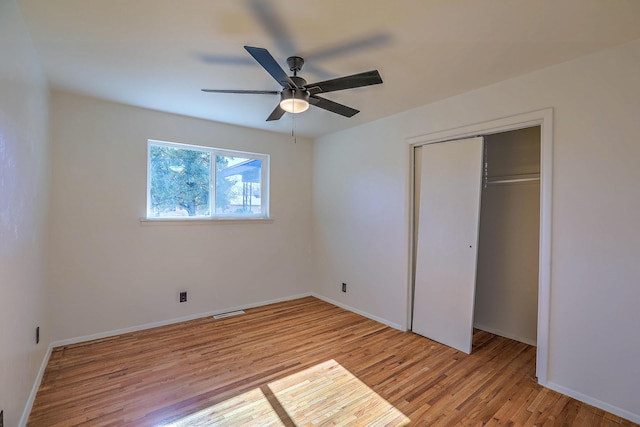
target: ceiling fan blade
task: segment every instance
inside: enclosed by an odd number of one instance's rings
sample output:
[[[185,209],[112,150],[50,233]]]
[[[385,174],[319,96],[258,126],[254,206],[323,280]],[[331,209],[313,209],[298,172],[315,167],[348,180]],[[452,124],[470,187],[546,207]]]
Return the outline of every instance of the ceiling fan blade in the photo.
[[[326,80],[330,79],[335,78],[336,74],[334,73],[328,72],[328,71],[313,64],[306,63],[304,64],[305,72],[305,73],[309,73],[313,74],[319,78],[328,79]]]
[[[359,111],[350,107],[314,95],[309,97],[309,103],[315,106],[337,114],[347,117],[351,117],[360,112]]]
[[[257,47],[245,46],[245,48],[264,69],[280,84],[284,87],[297,88],[296,84],[293,81],[280,66],[270,53],[266,49]]]
[[[281,93],[278,91],[253,90],[228,90],[208,89],[202,89],[200,90],[204,92],[217,93],[242,94],[264,94],[277,95]]]
[[[198,54],[197,56],[200,61],[204,63],[211,64],[235,65],[246,66],[252,66],[256,63],[252,59],[245,56],[226,55],[208,54]]]
[[[370,71],[343,77],[306,85],[306,87],[310,94],[323,93],[348,89],[371,85],[381,84],[383,82],[378,71],[376,70]]]
[[[382,32],[378,32],[370,35],[351,40],[341,44],[314,51],[306,51],[300,54],[311,61],[315,61],[329,59],[333,57],[348,55],[365,49],[370,49],[388,44],[391,40],[390,34]]]
[[[270,2],[262,0],[253,0],[247,3],[259,23],[271,37],[280,51],[291,54],[297,53],[297,49],[292,41],[294,39],[287,30],[287,23],[277,12]]]
[[[284,114],[285,112],[278,104],[267,119],[265,120],[268,121],[272,121],[279,120]]]

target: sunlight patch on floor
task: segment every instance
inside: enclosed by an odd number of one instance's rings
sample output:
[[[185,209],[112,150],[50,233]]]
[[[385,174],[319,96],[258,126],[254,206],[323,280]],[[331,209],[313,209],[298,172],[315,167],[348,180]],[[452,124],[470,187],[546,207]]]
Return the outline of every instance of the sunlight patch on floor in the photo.
[[[359,426],[372,425],[405,426],[411,421],[401,412],[334,360],[329,360],[305,370],[234,397],[165,425],[162,427],[193,427],[250,425],[269,426],[338,425],[355,425]]]
[[[203,410],[187,416],[168,424],[165,424],[161,427],[193,427],[254,425],[259,426],[285,426],[261,390],[257,388],[219,403]]]
[[[269,384],[270,388],[295,425],[355,425],[362,426],[372,423],[379,425],[401,426],[408,424],[410,420],[392,405],[381,397],[333,359]]]

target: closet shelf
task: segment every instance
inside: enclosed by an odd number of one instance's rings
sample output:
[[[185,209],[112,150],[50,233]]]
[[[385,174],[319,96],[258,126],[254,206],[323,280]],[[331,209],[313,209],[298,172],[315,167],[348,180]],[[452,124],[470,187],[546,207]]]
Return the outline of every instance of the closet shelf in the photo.
[[[488,185],[499,184],[520,183],[538,181],[540,180],[540,173],[533,173],[531,174],[523,174],[511,175],[488,177],[485,178],[485,184]]]

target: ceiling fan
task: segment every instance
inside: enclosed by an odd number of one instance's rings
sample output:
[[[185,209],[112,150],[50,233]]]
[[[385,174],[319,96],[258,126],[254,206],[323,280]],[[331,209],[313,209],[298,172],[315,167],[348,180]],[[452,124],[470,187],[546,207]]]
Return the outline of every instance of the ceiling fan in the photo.
[[[303,57],[292,56],[287,59],[287,63],[293,74],[292,76],[287,75],[270,53],[264,48],[244,46],[248,52],[283,88],[279,91],[257,90],[233,90],[201,89],[205,92],[240,94],[257,94],[280,95],[281,100],[266,120],[268,121],[279,120],[285,112],[294,113],[300,113],[306,111],[310,104],[334,113],[347,117],[352,117],[360,111],[318,96],[318,94],[384,83],[383,82],[378,71],[374,70],[352,75],[309,84],[301,77],[297,76],[304,63]]]

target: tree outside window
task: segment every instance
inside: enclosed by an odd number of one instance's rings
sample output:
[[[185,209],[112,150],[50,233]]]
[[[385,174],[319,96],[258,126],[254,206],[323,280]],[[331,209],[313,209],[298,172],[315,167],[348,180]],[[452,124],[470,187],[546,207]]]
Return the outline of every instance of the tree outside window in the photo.
[[[268,217],[268,205],[265,179],[268,169],[268,155],[248,153],[156,141],[149,141],[148,160],[148,195],[147,218],[167,218]],[[215,162],[215,171],[211,166],[213,158]]]

